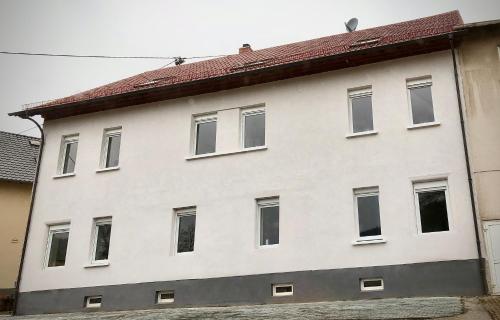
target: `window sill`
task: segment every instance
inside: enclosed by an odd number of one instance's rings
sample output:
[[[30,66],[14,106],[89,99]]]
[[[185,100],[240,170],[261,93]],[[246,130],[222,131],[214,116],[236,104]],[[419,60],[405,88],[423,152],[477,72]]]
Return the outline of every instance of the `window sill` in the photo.
[[[378,131],[371,130],[373,131],[367,131],[355,133],[351,133],[346,135],[347,140],[348,139],[362,136],[366,136],[377,135],[378,133]]]
[[[74,171],[73,173],[69,173],[56,175],[51,178],[55,179],[58,179],[63,178],[76,176],[75,175]]]
[[[216,157],[235,154],[250,152],[267,150],[267,146],[260,146],[258,147],[248,148],[234,151],[217,153],[219,152],[206,154],[189,156],[184,159],[188,161],[191,160]]]
[[[64,264],[63,266],[45,266],[45,270],[58,270],[63,269],[65,268]]]
[[[106,262],[97,262],[89,264],[84,266],[84,268],[92,268],[101,267],[105,267],[110,265],[109,261],[104,261]]]
[[[187,256],[194,255],[194,251],[187,251],[185,252],[175,252],[174,255],[179,256]]]
[[[120,169],[120,168],[118,165],[117,167],[101,168],[96,170],[96,173],[106,172],[111,171],[115,171]]]
[[[429,123],[413,124],[408,126],[407,129],[410,130],[416,129],[430,127],[434,127],[439,126],[442,124],[439,122],[429,122]]]
[[[260,245],[259,243],[258,248],[258,249],[262,249],[265,250],[270,249],[274,249],[279,247],[279,244],[264,245]]]
[[[367,240],[359,239],[355,241],[352,242],[352,245],[356,246],[359,245],[378,244],[385,243],[388,242],[383,238],[378,238],[376,239],[371,239]]]

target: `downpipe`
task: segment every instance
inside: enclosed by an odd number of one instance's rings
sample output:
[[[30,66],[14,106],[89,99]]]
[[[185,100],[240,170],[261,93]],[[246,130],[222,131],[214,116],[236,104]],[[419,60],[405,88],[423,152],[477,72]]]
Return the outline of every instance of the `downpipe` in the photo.
[[[453,63],[455,83],[460,120],[462,139],[464,150],[468,182],[471,203],[475,230],[475,237],[480,267],[480,275],[482,282],[482,293],[486,294],[488,289],[485,269],[485,260],[482,254],[480,236],[481,228],[478,223],[478,215],[477,215],[473,184],[467,140],[463,112],[463,106],[460,91],[459,81],[457,67],[457,62],[455,48],[454,37],[453,33],[449,33],[449,40]]]
[[[33,207],[34,207],[35,197],[38,181],[40,167],[43,151],[45,138],[44,137],[44,132],[40,124],[33,119],[28,116],[20,117],[26,119],[34,123],[39,130],[41,135],[41,142],[37,162],[36,169],[31,195],[31,200],[27,223],[22,250],[21,258],[18,273],[15,289],[14,298],[14,304],[12,312],[12,315],[17,315],[17,309],[18,305],[20,284],[22,279],[22,273],[24,262],[25,255],[32,217]]]

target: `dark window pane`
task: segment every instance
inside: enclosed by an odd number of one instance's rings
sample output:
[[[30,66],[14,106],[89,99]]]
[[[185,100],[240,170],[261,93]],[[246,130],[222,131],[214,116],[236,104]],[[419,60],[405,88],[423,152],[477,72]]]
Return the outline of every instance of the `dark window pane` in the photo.
[[[106,260],[108,259],[110,240],[111,228],[111,224],[103,224],[97,226],[97,235],[95,255],[95,259],[96,261],[101,260]]]
[[[431,91],[431,86],[425,86],[427,87],[413,88],[410,89],[411,102],[413,121],[414,124],[418,124],[423,123],[432,122],[436,119],[434,118],[433,105]]]
[[[209,122],[197,123],[196,150],[196,155],[215,152],[216,142],[216,131],[217,121],[213,121]]]
[[[378,287],[382,286],[382,281],[380,280],[364,280],[364,282],[363,283],[365,288],[374,287]]]
[[[271,207],[265,207],[260,209],[261,215],[261,234],[260,245],[271,245],[279,243],[279,206],[275,206]]]
[[[418,196],[420,212],[421,228],[423,233],[430,232],[449,231],[447,212],[445,190],[440,190],[438,191],[434,191],[418,192]]]
[[[189,252],[194,250],[195,229],[196,215],[185,215],[183,216],[179,216],[178,237],[178,245],[177,252],[181,253],[182,252]]]
[[[114,167],[118,166],[119,162],[119,153],[120,149],[121,135],[113,135],[115,136],[110,136],[106,139],[108,139],[107,151],[106,160],[106,168],[110,167]]]
[[[164,293],[160,293],[160,299],[164,300],[169,299],[174,299],[174,292],[166,292]]]
[[[63,167],[63,174],[67,173],[71,173],[74,172],[75,165],[76,161],[77,150],[78,146],[78,142],[72,142],[66,144],[65,151]]]
[[[265,145],[265,113],[260,114],[248,115],[244,117],[245,122],[244,127],[245,127],[244,138],[244,146],[245,148],[261,146]]]
[[[353,133],[373,130],[373,125],[372,102],[372,96],[367,96],[365,97],[356,97],[351,99],[352,111]]]
[[[287,293],[292,292],[292,286],[277,286],[275,289],[276,293]]]
[[[102,297],[92,297],[88,299],[88,303],[91,304],[98,304],[102,302]]]
[[[379,207],[378,195],[371,196],[363,196],[357,198],[358,213],[360,237],[381,235],[381,233]]]
[[[68,242],[69,232],[59,232],[57,233],[53,233],[51,240],[49,258],[48,265],[49,267],[60,266],[64,266],[65,262],[67,247]]]

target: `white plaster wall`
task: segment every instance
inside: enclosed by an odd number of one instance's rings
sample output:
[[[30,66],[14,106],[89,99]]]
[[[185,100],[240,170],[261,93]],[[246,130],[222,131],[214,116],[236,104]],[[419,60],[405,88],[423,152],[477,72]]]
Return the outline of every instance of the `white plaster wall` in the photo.
[[[477,258],[450,52],[441,52],[245,88],[45,122],[47,139],[25,262],[21,291],[183,279],[229,276],[291,271],[385,265]],[[266,103],[267,150],[188,161],[192,114],[245,106]],[[447,174],[449,183],[451,232],[418,235],[417,230],[411,178]],[[353,247],[356,233],[353,205],[353,188],[379,185],[382,232],[388,243]],[[409,120],[406,86],[406,78],[432,75],[435,115],[441,126],[407,131]],[[348,128],[347,89],[372,84],[375,128],[379,135],[346,139]],[[280,196],[280,243],[277,248],[257,248],[255,199],[264,196]],[[172,255],[173,208],[197,205],[195,250],[193,254]],[[113,216],[109,267],[83,268],[89,261],[90,240],[93,217]],[[48,222],[72,221],[66,264],[60,268],[43,268]],[[103,128],[123,126],[120,171],[97,173]],[[55,179],[61,135],[80,133],[75,177]],[[237,149],[239,112],[233,110],[219,113],[217,151]]]

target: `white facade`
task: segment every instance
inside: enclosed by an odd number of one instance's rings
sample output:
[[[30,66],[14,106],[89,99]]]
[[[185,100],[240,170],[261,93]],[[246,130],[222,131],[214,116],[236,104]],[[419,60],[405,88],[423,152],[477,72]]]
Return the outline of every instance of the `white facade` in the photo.
[[[477,259],[473,222],[450,51],[429,54],[215,93],[49,121],[45,123],[46,140],[24,265],[21,292],[182,279],[196,279],[294,271],[392,265],[439,261]],[[450,231],[424,234],[418,231],[413,182],[435,178],[447,179]],[[354,243],[358,238],[354,207],[353,189],[378,186],[382,235],[385,242],[360,245]],[[408,103],[407,79],[431,76],[434,113],[438,125],[410,129],[410,111]],[[371,86],[375,135],[349,137],[349,89]],[[240,107],[265,105],[266,119],[266,147],[241,153]],[[279,197],[280,213],[280,244],[267,248],[259,247],[256,198]],[[192,158],[192,137],[193,115],[217,112],[217,152],[220,156]],[[196,206],[196,229],[194,253],[174,254],[174,208]],[[70,234],[65,266],[44,268],[49,224],[70,223]],[[94,218],[113,217],[108,266],[89,267]],[[119,170],[98,172],[104,129],[122,127]],[[79,134],[79,143],[74,176],[56,178],[62,136]]]

